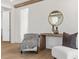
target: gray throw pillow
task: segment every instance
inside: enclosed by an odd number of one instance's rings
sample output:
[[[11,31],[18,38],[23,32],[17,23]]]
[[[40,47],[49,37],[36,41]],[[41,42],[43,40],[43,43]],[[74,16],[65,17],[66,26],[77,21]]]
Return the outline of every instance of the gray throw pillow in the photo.
[[[63,35],[63,45],[68,47],[76,49],[76,42],[77,34],[79,33],[69,34],[64,32]]]

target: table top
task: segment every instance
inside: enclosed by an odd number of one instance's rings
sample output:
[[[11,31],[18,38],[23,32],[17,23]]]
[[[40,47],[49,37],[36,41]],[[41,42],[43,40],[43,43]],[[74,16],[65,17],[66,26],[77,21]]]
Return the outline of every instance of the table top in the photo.
[[[40,35],[49,36],[61,37],[63,37],[63,33],[56,34],[52,33],[40,33]]]

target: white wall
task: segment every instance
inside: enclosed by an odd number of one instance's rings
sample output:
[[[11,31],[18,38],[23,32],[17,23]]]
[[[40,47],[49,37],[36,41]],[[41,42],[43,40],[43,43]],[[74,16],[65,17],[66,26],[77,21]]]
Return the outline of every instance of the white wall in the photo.
[[[77,15],[78,11],[78,7],[77,9],[78,5],[77,7],[78,2],[77,4],[78,1],[76,0],[43,0],[45,1],[41,2],[38,4],[31,7],[30,7],[29,11],[30,9],[29,16],[29,32],[34,32],[39,33],[44,32],[48,33],[46,32],[53,32],[51,30],[51,26],[48,22],[48,17],[49,13],[55,10],[59,10],[60,11],[64,14],[64,18],[63,23],[59,26],[59,30],[60,32],[64,32],[73,33],[78,31],[78,13]],[[52,44],[55,42],[51,40],[53,39],[49,38],[50,40],[51,41],[45,40],[49,42],[46,42],[47,47],[50,47],[48,46],[52,47],[50,45],[55,45],[57,44]],[[56,43],[56,41],[59,42],[61,45],[61,41],[55,40]]]
[[[78,17],[77,12],[78,14],[77,9],[78,11],[77,6],[77,0],[45,0],[43,1],[30,6],[29,11],[28,26],[29,24],[28,29],[28,33],[32,33],[30,32],[34,33],[33,32],[37,33],[46,32],[53,32],[51,30],[51,26],[48,22],[48,16],[51,11],[56,10],[61,10],[59,11],[63,12],[64,16],[64,19],[62,25],[59,26],[59,31],[64,32],[71,32],[69,33],[77,32],[77,28],[78,24],[77,26],[78,18],[77,20]],[[11,17],[12,15],[11,26],[11,33],[12,31],[11,35],[11,39],[12,41],[10,42],[16,43],[21,42],[22,38],[21,40],[21,35],[19,34],[24,33],[26,31],[24,30],[24,32],[22,32],[21,33],[21,29],[23,31],[23,30],[23,29],[20,28],[24,25],[21,26],[22,17],[21,19],[22,12],[21,14],[20,9],[20,8],[17,9],[12,9],[12,13]],[[24,21],[27,21],[25,19],[27,18],[24,18]],[[24,15],[25,13],[24,12],[26,11],[23,11]]]
[[[59,31],[64,32],[68,32],[72,33],[73,32],[77,32],[78,22],[78,16],[77,13],[78,13],[77,9],[78,11],[77,6],[77,0],[46,0],[38,4],[31,7],[30,10],[30,11],[29,15],[30,13],[29,18],[29,32],[39,32],[37,33],[44,32],[51,32],[51,26],[48,22],[48,16],[50,12],[54,10],[58,10],[62,12],[64,15],[64,19],[62,25],[59,26]]]

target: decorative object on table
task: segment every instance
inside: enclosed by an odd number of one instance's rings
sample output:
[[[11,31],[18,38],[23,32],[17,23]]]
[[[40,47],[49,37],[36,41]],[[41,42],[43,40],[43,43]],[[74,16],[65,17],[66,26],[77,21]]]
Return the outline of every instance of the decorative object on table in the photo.
[[[24,37],[24,39],[21,44],[21,53],[25,51],[36,51],[34,52],[38,53],[38,44],[39,38],[39,34],[36,34],[32,33],[34,34],[28,33],[30,34],[25,34]]]
[[[59,11],[54,11],[50,13],[48,17],[49,24],[53,25],[52,26],[52,30],[54,34],[58,34],[59,33],[58,28],[58,27],[63,21],[63,14]]]

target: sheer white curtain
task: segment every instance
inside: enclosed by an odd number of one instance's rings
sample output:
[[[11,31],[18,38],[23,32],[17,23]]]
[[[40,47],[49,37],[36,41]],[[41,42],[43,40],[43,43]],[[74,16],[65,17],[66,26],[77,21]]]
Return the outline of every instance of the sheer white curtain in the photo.
[[[24,34],[28,33],[28,20],[29,8],[25,8],[27,9],[22,9],[21,12],[21,42],[23,40],[24,36]]]

